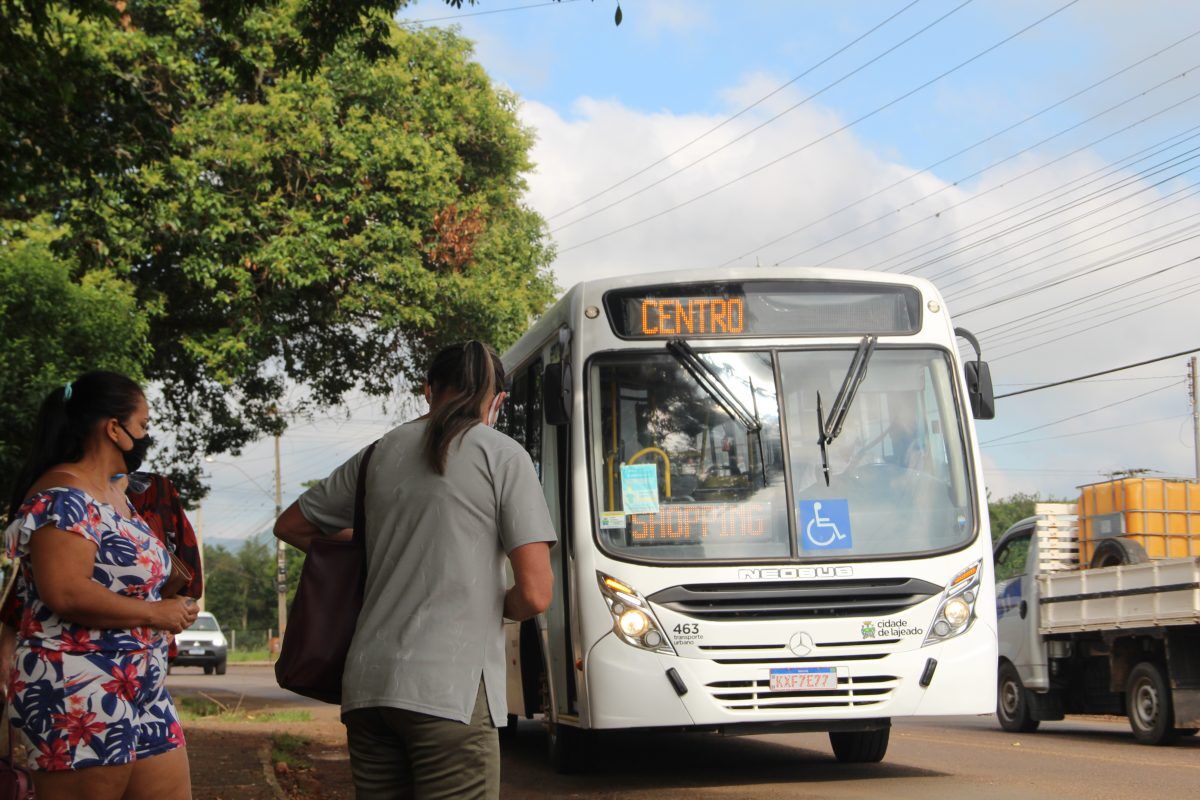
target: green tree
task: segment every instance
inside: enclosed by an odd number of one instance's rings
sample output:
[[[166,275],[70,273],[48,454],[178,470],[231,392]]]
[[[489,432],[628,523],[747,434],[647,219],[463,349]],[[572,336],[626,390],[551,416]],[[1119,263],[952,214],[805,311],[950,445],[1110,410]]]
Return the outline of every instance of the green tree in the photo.
[[[243,570],[236,554],[221,546],[204,545],[205,609],[214,614],[222,626],[244,629],[248,627],[249,617],[248,611],[249,577]]]
[[[1069,503],[1075,500],[1063,499],[1043,498],[1037,493],[1022,493],[1018,492],[999,500],[993,501],[989,498],[989,510],[992,539],[994,543],[1014,524],[1023,519],[1034,515],[1036,503]]]
[[[89,368],[113,369],[139,378],[149,359],[147,314],[137,304],[132,283],[108,270],[98,268],[75,280],[69,263],[52,252],[52,244],[61,232],[39,219],[30,224],[0,226],[0,456],[0,473],[6,493],[28,450],[29,435],[39,403],[50,389],[60,386]]]
[[[0,5],[0,144],[11,170],[0,170],[0,214],[11,220],[50,210],[63,232],[53,245],[77,282],[93,272],[133,285],[154,346],[143,372],[163,388],[156,414],[173,435],[166,456],[185,498],[199,500],[198,453],[232,451],[287,424],[282,399],[289,390],[300,399],[285,410],[302,414],[337,403],[354,387],[385,396],[416,375],[430,350],[451,339],[474,336],[506,346],[554,296],[543,220],[521,203],[531,137],[517,122],[515,97],[492,86],[464,39],[442,30],[402,31],[389,18],[400,2],[161,0],[72,4],[16,0]],[[328,12],[331,29],[313,36],[312,25],[323,25]]]

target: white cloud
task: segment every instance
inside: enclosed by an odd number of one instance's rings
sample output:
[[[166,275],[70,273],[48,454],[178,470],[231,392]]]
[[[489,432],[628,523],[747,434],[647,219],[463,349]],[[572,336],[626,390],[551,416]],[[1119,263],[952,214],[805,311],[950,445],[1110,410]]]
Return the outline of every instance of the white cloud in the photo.
[[[1155,188],[1150,183],[1200,163],[1194,160],[1146,181],[1133,173],[1166,156],[1117,170],[1103,180],[1085,175],[1113,167],[1096,152],[1086,151],[1048,167],[1046,162],[1137,117],[1101,120],[1047,147],[1013,160],[960,187],[925,174],[774,246],[754,248],[912,174],[914,167],[888,159],[847,131],[736,184],[657,219],[573,250],[575,245],[681,203],[829,132],[845,121],[814,102],[656,187],[554,234],[562,251],[554,267],[562,287],[587,278],[716,265],[745,252],[739,263],[814,265],[860,246],[829,264],[851,268],[920,264],[896,258],[909,250],[942,259],[918,271],[942,286],[953,314],[1113,259],[1166,235],[1180,237],[1200,219],[1200,199],[1191,195],[1187,175]],[[1194,295],[1120,320],[1115,318],[1200,288],[1200,260],[1081,305],[1053,308],[1200,254],[1199,238],[1069,281],[1060,287],[958,318],[957,322],[979,331],[1001,392],[1016,388],[1007,384],[1049,381],[1195,346]],[[1014,438],[1031,444],[984,449],[994,496],[1021,490],[1064,495],[1107,470],[1144,466],[1172,474],[1191,474],[1190,441],[1177,430],[1188,410],[1182,385]],[[523,106],[523,119],[540,133],[528,200],[548,217],[671,152],[721,121],[719,116],[637,112],[616,102],[583,98],[567,117],[535,102]],[[1000,420],[979,424],[981,442],[1087,411],[1173,383],[1172,379],[1140,380],[1144,375],[1185,377],[1182,358],[1112,378],[1000,401]],[[553,229],[648,185],[739,134],[798,97],[783,95],[585,207],[550,220]],[[778,82],[756,74],[723,94],[734,108]],[[1108,143],[1123,155],[1168,135],[1161,126],[1153,137],[1137,128]],[[1039,215],[1121,180],[1125,186],[1038,221]],[[1113,431],[1049,439],[1067,434],[1111,426]],[[1052,201],[1029,210],[1029,199],[1045,194]],[[863,229],[822,246],[823,242],[860,225]],[[1181,111],[1171,131],[1189,127]],[[1072,180],[1081,182],[1075,191],[1056,196]]]
[[[651,2],[637,3],[627,2],[623,7],[624,21],[638,33],[645,36],[674,35],[684,35],[708,27],[712,20],[706,8],[701,7],[693,0],[651,0]]]

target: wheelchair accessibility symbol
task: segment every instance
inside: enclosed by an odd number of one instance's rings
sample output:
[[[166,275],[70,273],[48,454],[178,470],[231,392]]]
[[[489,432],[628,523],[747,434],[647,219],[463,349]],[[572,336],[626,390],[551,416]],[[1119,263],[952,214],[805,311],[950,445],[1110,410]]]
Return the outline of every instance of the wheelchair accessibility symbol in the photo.
[[[848,501],[843,499],[831,500],[804,500],[799,502],[801,537],[801,547],[805,550],[843,550],[852,548],[851,530]]]

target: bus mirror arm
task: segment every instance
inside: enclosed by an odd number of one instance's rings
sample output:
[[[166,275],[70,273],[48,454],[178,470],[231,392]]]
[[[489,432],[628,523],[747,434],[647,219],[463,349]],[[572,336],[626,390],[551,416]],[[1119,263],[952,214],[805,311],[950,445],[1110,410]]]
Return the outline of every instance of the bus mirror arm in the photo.
[[[956,336],[967,340],[974,349],[976,357],[975,361],[967,361],[964,365],[964,376],[966,381],[968,396],[974,418],[981,420],[990,420],[995,418],[995,400],[992,380],[988,363],[981,359],[981,349],[978,339],[965,328],[958,327],[953,330]]]

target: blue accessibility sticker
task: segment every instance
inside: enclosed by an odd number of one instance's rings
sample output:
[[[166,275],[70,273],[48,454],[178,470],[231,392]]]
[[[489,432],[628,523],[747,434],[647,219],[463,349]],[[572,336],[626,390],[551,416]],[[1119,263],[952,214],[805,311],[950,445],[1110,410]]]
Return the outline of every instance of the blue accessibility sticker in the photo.
[[[852,548],[852,538],[848,500],[842,499],[826,499],[824,500],[799,500],[800,541],[802,550],[847,550]]]

